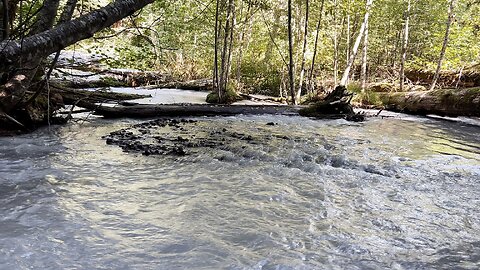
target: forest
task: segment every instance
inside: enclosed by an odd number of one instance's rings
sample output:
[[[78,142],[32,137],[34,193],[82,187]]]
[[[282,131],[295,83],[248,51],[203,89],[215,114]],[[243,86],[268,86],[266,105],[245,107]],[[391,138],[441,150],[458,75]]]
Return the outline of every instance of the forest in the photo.
[[[480,53],[479,36],[480,22],[477,16],[480,6],[476,0],[424,1],[339,1],[245,1],[241,0],[217,1],[113,1],[61,1],[57,0],[31,1],[7,0],[0,5],[2,30],[1,53],[1,117],[3,126],[15,128],[42,125],[64,104],[60,93],[48,90],[52,72],[56,70],[60,51],[64,49],[82,52],[97,56],[100,67],[88,67],[88,63],[81,68],[96,72],[117,68],[150,72],[151,78],[139,78],[120,83],[132,86],[145,85],[178,85],[212,91],[208,98],[210,102],[231,103],[249,94],[261,94],[277,97],[277,101],[293,104],[305,104],[319,102],[339,84],[355,95],[347,100],[358,107],[388,109],[419,114],[431,113],[454,116],[479,114],[479,70]],[[111,84],[119,83],[112,79]]]

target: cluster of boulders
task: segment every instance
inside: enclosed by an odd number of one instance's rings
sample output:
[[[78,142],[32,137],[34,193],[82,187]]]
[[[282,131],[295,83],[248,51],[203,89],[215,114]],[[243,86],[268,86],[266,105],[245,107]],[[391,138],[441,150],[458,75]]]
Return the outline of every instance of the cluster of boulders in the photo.
[[[233,141],[244,141],[250,143],[259,143],[256,141],[264,139],[230,130],[225,126],[212,127],[212,125],[201,121],[189,119],[166,119],[162,118],[134,125],[132,127],[121,129],[103,137],[108,145],[117,145],[121,147],[123,151],[128,152],[140,153],[147,156],[154,155],[170,155],[183,156],[191,153],[201,147],[226,149],[231,145]],[[274,123],[267,123],[268,126],[272,126],[277,125]]]

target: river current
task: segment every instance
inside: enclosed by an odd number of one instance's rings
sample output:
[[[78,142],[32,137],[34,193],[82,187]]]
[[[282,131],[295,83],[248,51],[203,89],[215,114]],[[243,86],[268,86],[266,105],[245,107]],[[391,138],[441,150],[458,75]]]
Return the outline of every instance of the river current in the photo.
[[[129,127],[143,121],[97,119],[39,130],[31,134],[0,139],[0,269],[387,269],[479,269],[480,262],[480,126],[398,115],[389,119],[373,118],[363,123],[350,123],[343,120],[317,120],[287,116],[251,116],[195,118],[203,130],[225,129],[252,136],[253,140],[232,140],[222,147],[203,147],[184,156],[167,155],[151,156],[123,152],[120,147],[106,144],[102,137],[113,131]],[[196,128],[185,131],[195,134]]]

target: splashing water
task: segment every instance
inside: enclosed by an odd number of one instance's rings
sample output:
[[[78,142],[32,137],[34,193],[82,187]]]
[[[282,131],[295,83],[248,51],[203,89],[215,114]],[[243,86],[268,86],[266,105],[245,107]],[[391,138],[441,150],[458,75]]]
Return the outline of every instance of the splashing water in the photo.
[[[215,141],[224,138],[226,143],[216,145],[201,145],[188,149],[186,156],[170,155],[145,156],[138,152],[123,152],[120,147],[106,144],[102,137],[114,131],[140,123],[132,120],[114,121],[98,119],[80,126],[75,124],[57,128],[53,134],[45,130],[13,138],[0,138],[0,269],[327,269],[366,269],[458,268],[475,269],[480,267],[480,180],[480,148],[479,127],[419,118],[402,119],[374,119],[357,125],[340,120],[323,121],[281,116],[238,116],[211,118],[194,118],[196,123],[172,132],[172,136],[209,137]],[[228,130],[226,134],[213,136],[217,130]],[[162,132],[155,128],[149,134],[153,137]],[[231,134],[242,134],[251,138],[247,140]]]

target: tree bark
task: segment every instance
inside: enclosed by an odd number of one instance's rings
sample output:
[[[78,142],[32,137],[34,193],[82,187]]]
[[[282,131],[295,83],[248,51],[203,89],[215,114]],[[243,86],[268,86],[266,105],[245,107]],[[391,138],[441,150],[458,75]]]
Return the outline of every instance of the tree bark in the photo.
[[[294,68],[293,49],[293,45],[292,14],[292,0],[288,0],[288,12],[287,16],[288,32],[289,54],[289,88],[292,101],[292,105],[296,103],[295,98],[296,98],[295,93]]]
[[[237,60],[236,67],[236,76],[238,84],[242,87],[242,81],[241,83],[242,77],[241,70],[244,51],[248,50],[253,21],[253,9],[251,4],[248,4],[246,17],[245,17],[242,30],[239,36],[239,40]]]
[[[365,21],[365,26],[363,42],[363,49],[361,73],[361,86],[362,92],[365,92],[366,88],[367,76],[367,71],[368,51],[368,40],[369,26],[369,22],[368,17]]]
[[[50,30],[27,37],[23,40],[7,41],[0,42],[0,64],[0,72],[5,72],[12,68],[15,64],[28,62],[38,58],[45,57],[57,51],[84,39],[90,38],[95,33],[110,26],[116,22],[155,1],[153,0],[116,0],[116,1],[104,7],[69,22],[64,23]]]
[[[308,80],[310,89],[313,90],[313,76],[315,64],[315,59],[317,54],[318,46],[318,42],[320,31],[321,23],[322,21],[324,4],[325,0],[322,0],[321,5],[319,17],[316,28],[316,33],[314,46],[312,62],[311,64],[309,78]]]
[[[300,70],[300,75],[298,89],[296,95],[295,104],[297,104],[300,102],[302,89],[303,85],[304,75],[305,71],[306,53],[308,41],[308,31],[309,11],[309,0],[306,0],[306,7],[304,31],[303,39],[302,60]]]
[[[287,106],[279,106],[271,105],[267,106],[263,105],[221,105],[199,104],[177,105],[179,104],[164,104],[162,105],[145,105],[123,106],[110,107],[102,106],[98,107],[95,111],[95,114],[103,116],[107,118],[116,118],[127,117],[140,118],[166,116],[193,116],[226,115],[249,114],[289,114],[298,115],[298,108]]]
[[[30,33],[30,35],[32,35],[40,33],[49,29],[51,29],[55,22],[55,20],[58,10],[60,0],[44,0],[43,5],[40,10],[36,18],[36,20],[34,24]]]
[[[400,70],[400,92],[404,91],[403,90],[405,78],[405,65],[407,53],[408,44],[409,36],[409,24],[410,18],[411,4],[411,0],[408,0],[407,7],[405,22],[404,34],[402,50],[402,54]]]
[[[337,20],[337,0],[334,0],[334,12],[333,16],[334,32],[334,36],[333,40],[334,44],[334,58],[333,69],[334,85],[338,84],[337,83],[338,71],[338,39]]]
[[[430,91],[403,92],[387,93],[376,93],[377,97],[385,107],[385,108],[389,110],[423,115],[430,114],[436,114],[444,116],[480,116],[480,88],[469,88],[465,89],[438,89]]]
[[[215,27],[214,36],[215,34],[214,41],[214,55],[213,82],[213,89],[218,89],[219,82],[218,65],[218,48],[219,44],[218,43],[220,30],[219,32],[219,15],[220,11],[219,2],[221,0],[216,0],[215,22]]]
[[[2,12],[1,16],[2,16],[1,22],[0,25],[2,28],[2,40],[5,40],[9,38],[9,32],[10,28],[9,21],[10,21],[9,16],[9,1],[7,0],[1,0],[0,5],[0,9]]]
[[[50,116],[53,112],[52,107],[57,107],[51,105],[49,95],[44,99],[39,100],[37,98],[44,86],[43,82],[36,84],[32,83],[34,76],[39,65],[47,56],[81,40],[90,37],[95,33],[111,25],[115,22],[127,16],[155,0],[118,0],[102,8],[96,10],[75,20],[60,24],[52,29],[48,29],[53,25],[57,12],[59,0],[46,0],[36,23],[30,32],[34,35],[17,40],[5,40],[0,43],[0,77],[5,78],[6,84],[0,86],[0,114],[9,115],[8,119],[15,119],[20,123],[25,121],[29,125],[35,126],[49,120]],[[4,120],[0,120],[1,124],[7,126]]]
[[[429,90],[433,90],[435,88],[440,72],[448,42],[449,39],[450,27],[454,18],[454,10],[456,2],[456,0],[451,0],[449,5],[448,14],[448,19],[446,25],[446,30],[444,39],[436,70],[432,83]]]
[[[371,5],[373,4],[373,0],[367,0],[366,6],[366,10],[364,18],[364,21],[363,21],[358,35],[356,40],[351,54],[345,70],[344,72],[341,80],[340,85],[346,85],[349,77],[350,71],[352,67],[356,57],[358,50],[359,47],[366,28],[366,25],[369,19],[370,9]]]

